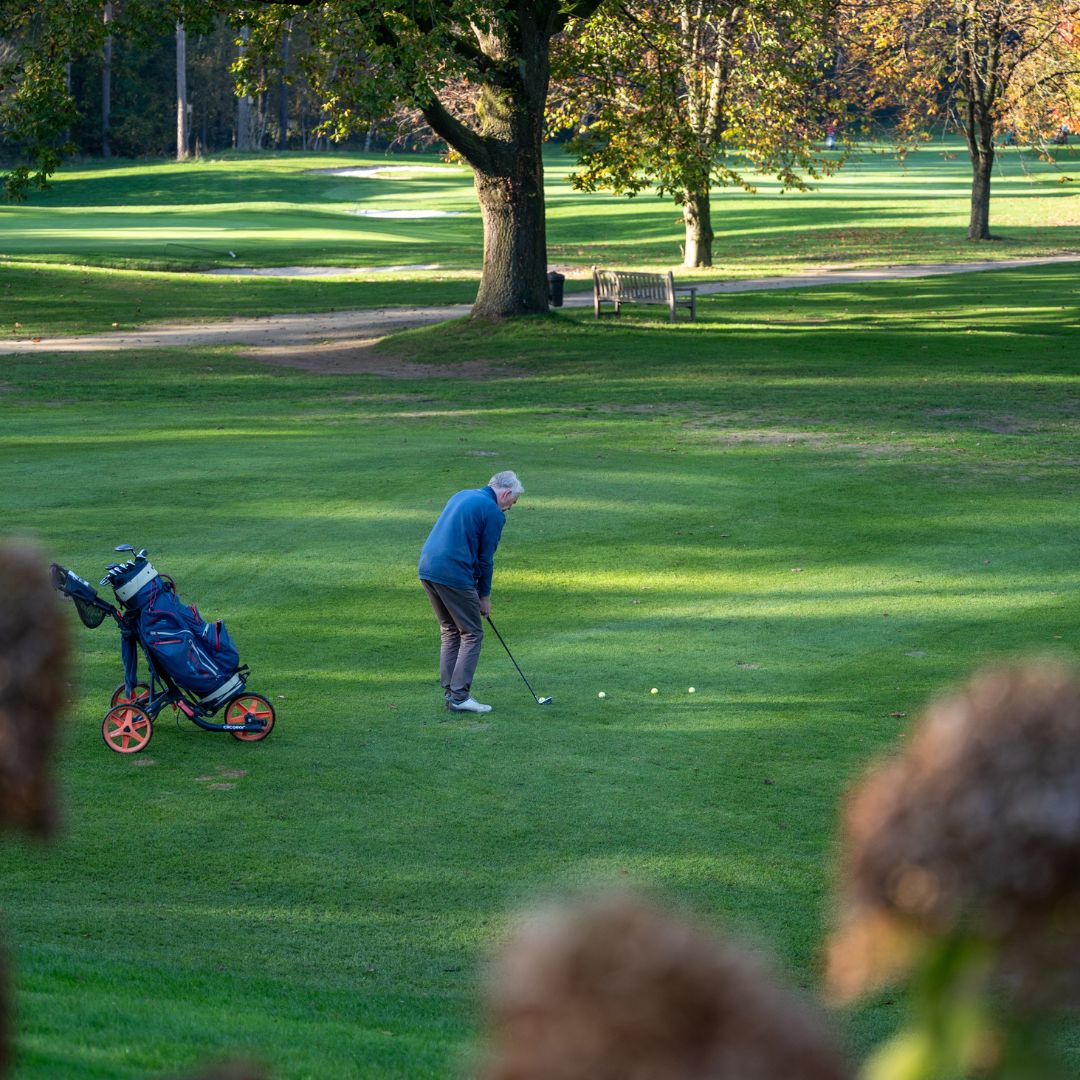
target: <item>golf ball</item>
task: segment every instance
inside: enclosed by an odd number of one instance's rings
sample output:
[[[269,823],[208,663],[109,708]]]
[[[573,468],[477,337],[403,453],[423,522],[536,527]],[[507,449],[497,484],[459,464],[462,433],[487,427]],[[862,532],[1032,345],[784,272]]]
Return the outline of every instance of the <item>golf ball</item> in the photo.
[[[651,688],[650,693],[654,695],[659,693],[658,692],[658,688],[655,687]]]
[[[691,694],[695,693],[695,687],[691,686],[690,685],[687,692]]]
[[[606,693],[604,691],[600,691],[598,694],[598,698],[602,699],[606,697]]]

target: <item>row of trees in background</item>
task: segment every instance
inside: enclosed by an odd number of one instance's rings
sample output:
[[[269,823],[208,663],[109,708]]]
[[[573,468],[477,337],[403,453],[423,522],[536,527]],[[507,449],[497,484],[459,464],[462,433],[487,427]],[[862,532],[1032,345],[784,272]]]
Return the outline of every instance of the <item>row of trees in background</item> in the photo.
[[[66,78],[76,110],[68,134],[74,153],[86,156],[161,157],[175,154],[178,161],[231,149],[242,151],[326,149],[330,139],[317,129],[326,118],[316,94],[291,57],[304,54],[310,46],[301,29],[284,26],[274,62],[256,73],[262,93],[238,95],[233,67],[244,53],[244,31],[228,26],[221,16],[209,27],[191,31],[181,22],[159,33],[131,37],[115,30],[119,0],[112,0],[102,6],[104,36],[100,50],[73,58],[67,66]]]
[[[681,205],[686,229],[685,265],[710,266],[713,231],[710,194],[718,186],[737,184],[752,190],[751,174],[770,173],[787,187],[802,188],[842,160],[818,149],[828,123],[851,133],[886,112],[903,146],[931,126],[953,125],[967,140],[973,171],[970,240],[989,239],[989,190],[996,143],[1006,133],[1040,143],[1080,112],[1080,0],[686,0],[403,0],[391,10],[373,0],[200,0],[0,0],[0,136],[30,161],[9,175],[10,192],[44,180],[69,148],[114,153],[269,148],[314,148],[320,139],[367,139],[388,117],[411,117],[472,166],[485,229],[484,267],[474,314],[492,317],[547,310],[542,147],[551,125],[572,131],[569,147],[579,157],[576,186],[631,194],[655,187]],[[164,75],[176,68],[176,88]]]

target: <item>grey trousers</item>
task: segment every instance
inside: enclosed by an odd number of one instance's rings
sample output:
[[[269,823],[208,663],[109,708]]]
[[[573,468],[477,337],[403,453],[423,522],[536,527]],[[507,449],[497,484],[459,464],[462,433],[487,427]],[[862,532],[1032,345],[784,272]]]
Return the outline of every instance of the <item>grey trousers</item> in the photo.
[[[441,629],[440,680],[443,687],[456,702],[470,697],[471,685],[479,659],[484,633],[477,590],[463,590],[421,579],[421,583],[427,592]]]

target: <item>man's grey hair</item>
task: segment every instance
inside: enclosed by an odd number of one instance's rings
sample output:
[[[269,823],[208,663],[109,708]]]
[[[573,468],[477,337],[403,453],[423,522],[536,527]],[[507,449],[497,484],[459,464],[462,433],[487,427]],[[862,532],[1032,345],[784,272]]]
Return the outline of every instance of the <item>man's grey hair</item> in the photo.
[[[489,481],[488,486],[497,491],[502,490],[508,491],[517,496],[519,496],[524,493],[524,488],[517,476],[513,471],[506,470],[495,474]]]

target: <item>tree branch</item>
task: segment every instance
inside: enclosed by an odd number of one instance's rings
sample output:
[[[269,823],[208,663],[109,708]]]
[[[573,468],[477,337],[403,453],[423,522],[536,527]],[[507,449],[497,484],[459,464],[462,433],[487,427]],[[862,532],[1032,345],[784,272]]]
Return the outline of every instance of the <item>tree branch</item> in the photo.
[[[475,168],[484,172],[495,172],[496,155],[492,141],[474,131],[451,114],[437,98],[433,97],[429,103],[421,107],[421,111],[431,128],[452,147],[457,151]]]

